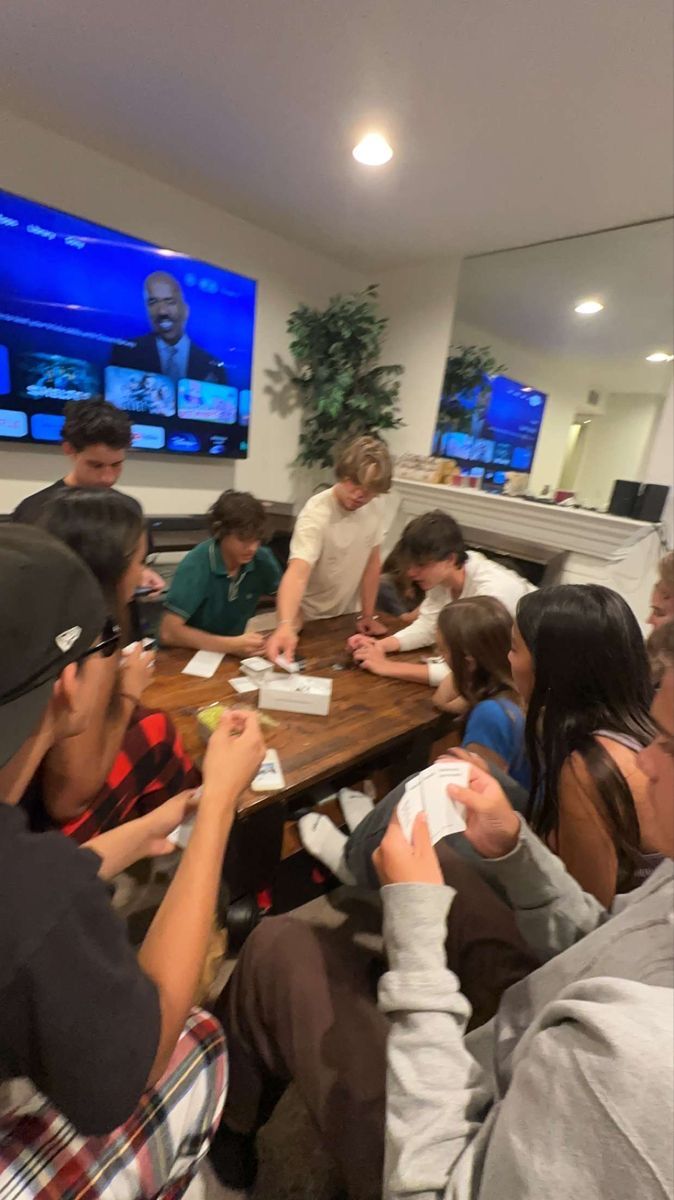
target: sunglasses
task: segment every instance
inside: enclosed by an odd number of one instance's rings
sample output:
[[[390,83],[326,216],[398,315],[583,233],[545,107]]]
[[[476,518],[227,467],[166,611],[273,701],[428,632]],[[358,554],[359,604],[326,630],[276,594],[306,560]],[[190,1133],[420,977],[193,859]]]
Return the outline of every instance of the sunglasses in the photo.
[[[87,658],[93,655],[99,654],[104,658],[110,658],[119,646],[121,635],[120,627],[112,618],[108,618],[103,628],[101,640],[78,657],[77,662],[81,663]]]

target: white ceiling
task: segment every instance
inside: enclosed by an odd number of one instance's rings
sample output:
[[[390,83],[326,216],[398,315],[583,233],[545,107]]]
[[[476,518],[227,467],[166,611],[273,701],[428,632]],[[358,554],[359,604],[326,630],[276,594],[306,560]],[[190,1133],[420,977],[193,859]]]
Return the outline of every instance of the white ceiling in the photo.
[[[546,352],[565,355],[642,360],[656,349],[672,352],[674,337],[674,221],[668,221],[467,259],[461,266],[456,318],[500,337]],[[597,316],[577,316],[573,306],[584,298],[596,298],[606,306]]]
[[[113,0],[2,0],[0,7],[0,93],[7,107],[279,233],[363,268],[452,253],[475,253],[672,213],[672,0],[192,0]],[[389,166],[373,172],[354,163],[349,152],[360,134],[373,124],[388,134],[397,154]]]

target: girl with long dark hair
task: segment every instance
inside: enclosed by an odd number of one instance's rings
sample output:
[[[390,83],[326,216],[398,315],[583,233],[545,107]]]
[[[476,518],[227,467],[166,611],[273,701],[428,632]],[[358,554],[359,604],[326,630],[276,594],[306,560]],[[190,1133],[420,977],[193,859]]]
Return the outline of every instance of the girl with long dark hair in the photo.
[[[513,678],[527,706],[526,739],[532,776],[527,818],[534,831],[556,851],[582,886],[608,905],[616,893],[633,889],[652,865],[640,834],[637,809],[648,784],[636,761],[639,753],[653,738],[655,728],[648,713],[653,691],[643,637],[631,609],[617,593],[598,585],[559,585],[523,596],[518,603],[510,657]]]
[[[99,673],[96,711],[91,714],[86,731],[53,747],[42,766],[39,787],[31,789],[29,804],[34,824],[55,824],[80,843],[127,820],[151,810],[179,791],[199,785],[200,775],[183,748],[182,742],[168,714],[141,706],[142,693],[152,678],[154,654],[144,652],[139,644],[129,653],[97,658],[95,666]],[[108,488],[65,490],[47,505],[38,523],[65,543],[85,561],[97,579],[108,603],[110,627],[120,626],[122,646],[130,635],[129,605],[142,574],[148,544],[142,507],[132,498]]]

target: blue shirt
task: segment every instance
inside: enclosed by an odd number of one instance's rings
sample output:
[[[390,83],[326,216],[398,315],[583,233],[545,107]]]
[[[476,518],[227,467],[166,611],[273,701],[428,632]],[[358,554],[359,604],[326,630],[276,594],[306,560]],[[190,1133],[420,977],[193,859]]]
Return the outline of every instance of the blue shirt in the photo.
[[[529,764],[526,755],[524,736],[525,728],[525,717],[519,706],[509,699],[502,698],[480,701],[469,714],[461,744],[465,747],[474,744],[490,749],[504,760],[507,773],[525,788],[529,789],[531,778]]]

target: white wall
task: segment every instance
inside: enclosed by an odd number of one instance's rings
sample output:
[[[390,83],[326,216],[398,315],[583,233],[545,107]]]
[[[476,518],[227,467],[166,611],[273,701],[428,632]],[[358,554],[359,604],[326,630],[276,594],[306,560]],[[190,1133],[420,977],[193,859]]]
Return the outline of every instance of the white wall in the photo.
[[[632,360],[566,358],[543,354],[523,345],[496,337],[485,330],[457,321],[452,334],[452,344],[490,345],[497,359],[505,365],[505,373],[512,378],[545,392],[548,399],[531,473],[531,491],[537,494],[547,485],[552,491],[558,486],[567,446],[570,427],[578,410],[587,408],[587,396],[590,389],[598,390],[603,409],[610,394],[625,393],[664,397],[670,384],[671,368],[636,363]],[[624,478],[631,476],[638,479],[651,424],[640,426],[643,434],[633,446],[628,438],[622,441],[623,462],[617,477]],[[592,419],[598,434],[605,416]]]
[[[225,487],[235,485],[252,490],[265,499],[290,500],[299,484],[288,468],[297,451],[299,413],[293,407],[278,363],[287,359],[286,319],[300,301],[322,305],[332,293],[364,286],[369,280],[333,261],[306,250],[93,151],[14,116],[0,112],[0,157],[3,188],[258,279],[258,292],[249,459],[235,464],[134,455],[124,470],[123,487],[138,498],[149,513],[201,512]],[[64,462],[58,450],[15,447],[0,450],[0,512],[9,511],[25,495],[61,476]]]
[[[436,422],[447,351],[451,337],[460,266],[460,259],[441,259],[379,273],[382,312],[390,320],[383,356],[385,362],[402,363],[405,367],[400,390],[401,413],[406,426],[391,434],[388,440],[395,454],[406,452],[430,454]]]
[[[674,545],[674,385],[672,385],[661,410],[659,419],[653,430],[651,440],[644,456],[642,477],[645,482],[664,484],[671,488],[663,516],[669,546]]]
[[[609,394],[606,399],[604,415],[590,419],[583,442],[582,455],[572,487],[582,504],[588,507],[602,508],[608,505],[615,480],[624,478],[643,479],[643,461],[656,423],[663,405],[662,397],[650,395]]]

